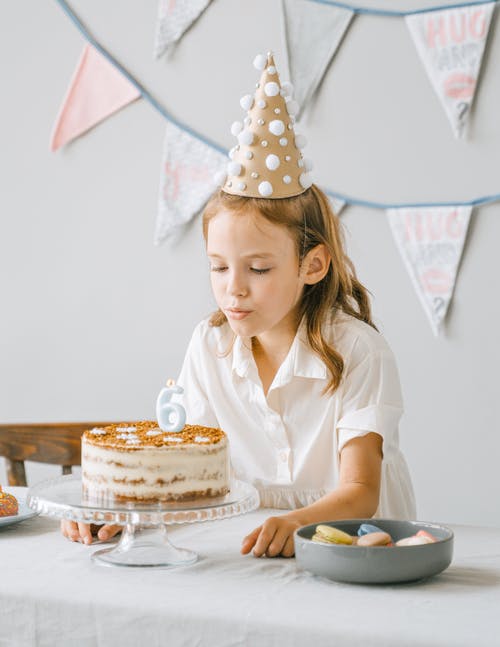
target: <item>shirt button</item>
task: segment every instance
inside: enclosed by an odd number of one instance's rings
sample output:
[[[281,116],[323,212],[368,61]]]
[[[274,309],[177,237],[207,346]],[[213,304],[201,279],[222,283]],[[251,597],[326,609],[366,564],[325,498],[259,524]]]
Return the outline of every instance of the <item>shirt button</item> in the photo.
[[[287,459],[287,453],[285,451],[281,451],[279,455],[280,460],[283,462],[285,462]]]

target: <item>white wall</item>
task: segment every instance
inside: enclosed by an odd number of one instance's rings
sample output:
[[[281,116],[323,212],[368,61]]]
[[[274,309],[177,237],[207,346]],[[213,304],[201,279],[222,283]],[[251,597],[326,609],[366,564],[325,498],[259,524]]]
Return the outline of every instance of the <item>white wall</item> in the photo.
[[[0,66],[2,82],[0,133],[0,421],[48,421],[139,418],[154,415],[154,399],[165,378],[177,375],[192,328],[212,307],[198,217],[178,244],[154,248],[153,242],[164,120],[144,101],[135,102],[56,155],[47,152],[51,128],[84,42],[55,2],[1,2]],[[500,203],[475,211],[445,336],[435,339],[396,249],[383,212],[354,207],[345,210],[348,246],[360,276],[373,294],[376,319],[398,357],[407,408],[400,432],[415,483],[420,519],[500,525],[498,468],[500,437],[493,398],[497,398],[500,355],[496,326],[500,313],[494,277],[498,276],[498,241],[500,237]],[[500,36],[493,26],[468,140],[456,141],[415,52],[403,19],[357,16],[327,75],[317,101],[303,122],[319,184],[362,198],[389,202],[464,199],[500,192],[500,86],[495,63],[500,57]],[[169,58],[154,62],[152,53],[157,0],[73,0],[72,5],[95,35],[176,117],[225,147],[233,145],[228,125],[240,114],[239,97],[253,88],[257,75],[251,63],[256,52],[274,49],[282,80],[286,78],[279,0],[215,0]],[[365,0],[364,5],[405,9],[430,6],[436,2]],[[56,470],[29,464],[31,482]],[[0,483],[6,480],[0,464]]]

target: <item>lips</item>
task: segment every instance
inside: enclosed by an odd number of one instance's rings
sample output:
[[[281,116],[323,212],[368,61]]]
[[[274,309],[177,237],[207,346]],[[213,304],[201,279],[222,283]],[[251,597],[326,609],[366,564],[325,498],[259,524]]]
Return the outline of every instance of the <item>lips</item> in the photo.
[[[252,311],[250,310],[231,308],[232,309],[227,309],[225,310],[226,314],[227,317],[234,320],[239,320],[243,319],[252,313]]]
[[[446,78],[443,85],[444,92],[449,97],[455,99],[471,99],[474,93],[476,82],[476,78],[460,73],[455,73]]]

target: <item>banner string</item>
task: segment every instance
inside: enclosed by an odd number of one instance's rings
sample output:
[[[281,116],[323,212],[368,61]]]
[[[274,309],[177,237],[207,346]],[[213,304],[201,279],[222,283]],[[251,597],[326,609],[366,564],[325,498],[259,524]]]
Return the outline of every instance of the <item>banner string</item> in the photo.
[[[200,134],[176,119],[100,44],[90,33],[65,0],[55,0],[74,24],[83,37],[115,67],[120,71],[123,75],[140,93],[142,97],[168,121],[200,141],[224,155],[228,155],[228,150]],[[414,208],[460,206],[475,206],[500,201],[500,194],[485,196],[466,201],[455,201],[424,203],[385,203],[365,200],[356,198],[323,188],[326,194],[332,198],[340,200],[350,205],[364,206],[369,208],[385,210],[393,208]],[[379,13],[383,10],[365,10],[358,7],[354,8],[334,0],[309,0],[311,1],[351,9],[359,13]],[[452,8],[492,2],[496,3],[499,0],[487,0],[483,2],[475,2],[438,8],[434,10]],[[383,15],[408,15],[412,13],[418,13],[422,11],[418,10],[413,12],[400,13],[389,11]]]
[[[391,17],[402,17],[419,14],[466,7],[470,6],[494,3],[496,4],[499,0],[475,0],[468,2],[446,5],[434,6],[420,9],[403,11],[379,9],[375,8],[370,8],[355,6],[335,0],[308,0],[311,2],[327,5],[349,10],[355,13]]]

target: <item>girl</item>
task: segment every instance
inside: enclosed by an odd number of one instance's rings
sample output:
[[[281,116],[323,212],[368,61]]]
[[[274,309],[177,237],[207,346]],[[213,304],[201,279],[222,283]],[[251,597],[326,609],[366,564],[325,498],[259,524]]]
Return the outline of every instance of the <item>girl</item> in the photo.
[[[240,142],[231,152],[227,178],[209,201],[203,214],[203,230],[210,267],[212,289],[219,309],[195,328],[179,378],[189,423],[222,428],[229,437],[233,475],[258,487],[262,506],[289,511],[270,518],[243,538],[242,554],[291,557],[294,553],[293,532],[301,526],[334,519],[372,517],[415,518],[415,506],[409,473],[398,443],[398,423],[403,410],[398,374],[393,355],[372,321],[368,295],[346,254],[338,222],[323,191],[311,183],[307,172],[311,166],[298,150],[305,144],[294,132],[291,101],[281,86],[271,54],[254,62],[263,72],[254,97],[247,95],[240,103],[249,111],[243,125],[236,121],[231,129]],[[63,521],[64,535],[92,543],[89,526]],[[113,536],[120,528],[105,526],[98,531],[100,540]]]
[[[220,427],[228,433],[235,476],[258,487],[262,506],[292,510],[270,518],[244,538],[241,551],[259,556],[293,556],[293,530],[303,525],[334,519],[372,517],[415,518],[411,480],[398,444],[398,422],[403,410],[398,375],[392,353],[372,322],[367,292],[356,277],[351,261],[346,257],[338,223],[323,192],[314,185],[299,196],[277,200],[240,197],[218,190],[204,211],[203,226],[211,272],[212,287],[219,310],[195,328],[179,379],[189,423]],[[63,522],[63,534],[90,543],[92,534],[86,525]],[[99,539],[111,537],[121,528],[106,526],[99,530]]]

